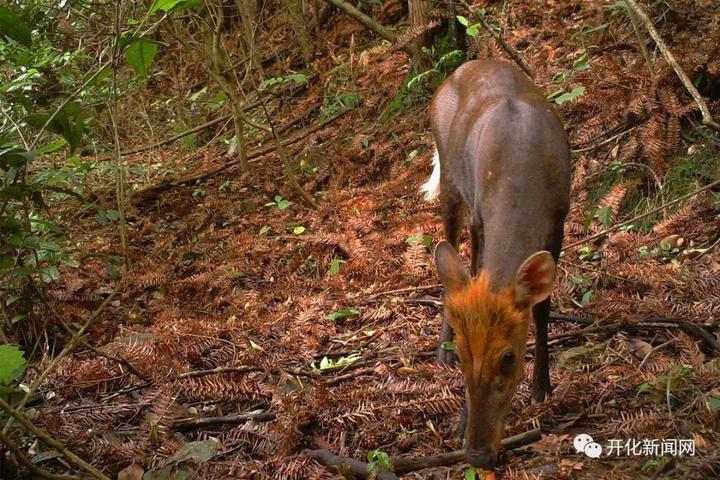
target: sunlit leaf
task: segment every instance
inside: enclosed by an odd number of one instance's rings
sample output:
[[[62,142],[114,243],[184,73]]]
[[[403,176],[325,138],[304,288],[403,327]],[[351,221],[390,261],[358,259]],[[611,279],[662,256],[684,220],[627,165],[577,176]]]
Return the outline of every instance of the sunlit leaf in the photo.
[[[21,350],[17,346],[3,344],[5,345],[0,345],[0,384],[9,384],[22,373],[26,365],[26,361]]]
[[[141,78],[146,79],[147,77],[147,71],[158,49],[158,45],[154,42],[142,38],[138,38],[128,45],[124,52],[125,58]]]

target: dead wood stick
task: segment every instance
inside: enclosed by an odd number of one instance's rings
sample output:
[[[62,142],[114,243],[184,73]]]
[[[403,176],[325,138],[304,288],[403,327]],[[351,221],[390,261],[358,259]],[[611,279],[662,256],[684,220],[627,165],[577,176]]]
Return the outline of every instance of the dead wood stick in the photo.
[[[178,179],[165,181],[137,192],[135,195],[139,197],[155,192],[162,191],[177,186],[187,184],[206,179],[219,173],[241,162],[237,158],[236,160],[228,161],[219,167],[200,174]],[[296,136],[285,140],[280,144],[283,146],[288,146],[294,144],[338,119],[353,109],[343,111],[319,124],[307,129]],[[275,144],[252,152],[248,153],[247,157],[248,161],[265,155],[272,152],[276,149]]]
[[[434,467],[452,465],[461,462],[465,460],[465,450],[456,450],[450,452],[416,458],[397,458],[391,461],[396,473],[401,474],[430,467]],[[526,432],[506,438],[501,441],[501,446],[506,450],[511,450],[537,441],[541,439],[541,430],[537,428]]]
[[[681,67],[645,12],[637,3],[635,0],[627,0],[626,4],[631,11],[636,15],[643,24],[657,45],[667,62],[673,69],[700,109],[702,116],[702,123],[720,132],[720,125],[713,118],[706,103],[697,89]]]
[[[370,30],[376,33],[383,38],[391,42],[394,42],[396,38],[395,34],[391,31],[360,11],[352,5],[342,0],[325,0],[325,2],[336,7],[354,19]]]
[[[174,422],[172,426],[174,430],[188,430],[219,425],[243,423],[249,421],[260,422],[273,421],[277,416],[271,412],[258,412],[256,413],[245,413],[214,417],[183,419],[179,419]]]
[[[420,286],[416,286],[384,291],[379,292],[371,295],[364,301],[369,302],[374,300],[378,297],[383,296],[390,295],[398,293],[413,292],[418,291],[435,289],[443,286],[440,284],[433,284],[435,285]]]
[[[218,367],[211,369],[191,371],[178,374],[173,379],[195,378],[214,374],[233,373],[245,373],[265,371],[267,369],[257,366],[239,366],[237,367]],[[314,372],[310,372],[295,368],[278,368],[277,371],[285,371],[294,375],[315,378],[320,376]]]
[[[391,460],[391,464],[395,473],[390,472],[379,468],[376,478],[392,480],[399,478],[394,474],[402,474],[426,468],[453,465],[465,461],[465,450],[457,450],[449,452],[416,458],[399,457]],[[370,474],[367,463],[350,458],[336,455],[326,449],[318,449],[314,450],[306,449],[302,453],[318,460],[325,465],[337,467],[343,473],[349,473],[362,478],[369,478]],[[502,440],[501,445],[506,450],[511,450],[541,440],[541,432],[539,428],[524,433],[512,436]]]
[[[549,317],[550,320],[571,322],[584,324],[589,325],[595,322],[595,320],[590,318],[586,318],[580,317],[573,315],[569,315],[557,313],[551,313]]]
[[[21,448],[8,436],[6,436],[0,429],[0,444],[4,445],[19,463],[26,467],[29,471],[35,475],[35,478],[41,478],[49,480],[84,480],[90,477],[82,477],[58,474],[53,473],[40,468],[36,465],[26,456]]]
[[[720,179],[704,186],[689,193],[676,198],[663,204],[658,207],[645,212],[625,221],[618,223],[607,229],[572,243],[563,247],[564,250],[581,245],[602,237],[621,228],[625,225],[632,223],[640,219],[664,210],[668,207],[720,185]]]
[[[64,443],[50,436],[48,433],[34,425],[24,414],[14,408],[0,397],[0,409],[16,420],[30,433],[49,446],[61,452],[65,458],[98,480],[111,480],[104,473],[78,456],[66,447]]]
[[[371,474],[369,468],[369,464],[365,462],[347,457],[336,455],[326,449],[306,449],[302,452],[308,456],[317,460],[326,466],[330,467],[334,467],[343,475],[351,474],[364,479],[369,478]],[[378,480],[399,480],[395,474],[378,467],[376,478]]]
[[[526,62],[524,61],[519,52],[506,43],[502,37],[490,27],[485,18],[475,12],[466,0],[461,0],[461,2],[473,16],[479,19],[480,22],[483,27],[493,38],[497,43],[511,58],[529,77],[534,78],[533,74]]]

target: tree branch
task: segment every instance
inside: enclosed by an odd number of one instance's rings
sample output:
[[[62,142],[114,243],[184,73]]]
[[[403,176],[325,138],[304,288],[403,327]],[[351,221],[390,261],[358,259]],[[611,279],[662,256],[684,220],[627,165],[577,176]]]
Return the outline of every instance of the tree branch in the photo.
[[[363,25],[383,38],[391,42],[395,41],[396,37],[394,33],[357,9],[352,5],[342,0],[323,0],[338,8],[342,11],[356,20]]]
[[[713,118],[706,104],[701,95],[681,67],[645,12],[634,0],[627,0],[626,4],[631,11],[638,17],[650,34],[668,63],[673,69],[700,109],[702,116],[702,123],[707,126],[720,132],[720,125]]]

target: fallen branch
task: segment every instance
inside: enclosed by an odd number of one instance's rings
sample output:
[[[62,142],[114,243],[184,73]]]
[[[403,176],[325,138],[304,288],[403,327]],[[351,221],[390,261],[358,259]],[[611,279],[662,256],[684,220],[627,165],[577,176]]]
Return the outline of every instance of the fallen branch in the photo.
[[[391,31],[360,11],[352,5],[342,0],[324,0],[329,4],[333,5],[360,23],[386,40],[394,42],[396,38],[395,34]]]
[[[549,317],[550,320],[559,321],[571,322],[584,324],[589,325],[594,324],[595,320],[589,318],[585,318],[572,315],[561,314],[557,313],[551,313]]]
[[[640,219],[664,210],[668,207],[706,191],[720,185],[720,180],[717,180],[706,185],[687,194],[683,195],[660,206],[638,215],[630,219],[614,225],[612,227],[580,240],[564,246],[563,249],[566,250],[589,242],[602,237],[612,232],[617,230],[626,225],[634,222]]]
[[[153,186],[148,187],[136,193],[135,198],[140,199],[176,186],[192,183],[209,178],[241,162],[237,159],[223,163],[221,166],[203,173],[180,179],[171,180],[167,180]],[[343,111],[319,124],[305,130],[295,137],[287,139],[281,143],[282,147],[291,145],[303,139],[309,135],[320,130],[341,117],[348,113],[351,109]],[[248,153],[247,157],[248,161],[265,155],[276,150],[275,144],[252,152]],[[222,156],[223,159],[228,157]]]
[[[449,452],[430,456],[426,456],[413,459],[401,457],[391,461],[396,473],[401,474],[426,468],[452,465],[461,462],[465,460],[465,450],[456,450]],[[541,436],[541,429],[537,428],[526,432],[512,436],[502,440],[501,445],[506,451],[518,448],[540,440]]]
[[[176,430],[188,430],[220,425],[244,423],[248,421],[261,422],[273,421],[277,416],[271,412],[258,412],[256,413],[245,413],[214,417],[197,418],[187,419],[178,419],[172,424],[172,428]]]
[[[398,457],[390,461],[395,474],[378,467],[376,479],[394,480],[398,478],[396,474],[402,474],[431,467],[453,465],[465,461],[465,450],[456,450],[449,452],[416,458]],[[302,452],[308,456],[317,460],[327,466],[335,467],[343,474],[351,474],[361,478],[371,478],[368,463],[350,458],[336,455],[326,449],[307,449]],[[501,446],[506,450],[511,450],[541,440],[541,432],[539,428],[507,438],[501,441]]]
[[[483,16],[477,14],[465,0],[461,0],[462,4],[467,8],[470,13],[478,19],[483,27],[494,39],[497,43],[511,58],[529,77],[533,78],[533,74],[526,62],[523,59],[517,50],[508,45],[500,35],[492,29]]]
[[[4,445],[18,462],[27,468],[37,478],[41,478],[49,480],[84,480],[89,477],[80,477],[60,474],[56,474],[40,468],[36,465],[28,458],[26,456],[13,440],[0,431],[0,444]]]
[[[265,371],[268,369],[257,366],[239,366],[237,367],[218,367],[211,369],[191,371],[177,374],[173,379],[195,378],[214,374],[235,373],[245,373]],[[311,372],[296,368],[278,368],[277,371],[284,371],[297,376],[303,376],[313,378],[317,378],[320,376],[314,372]]]
[[[334,467],[343,475],[353,475],[365,479],[370,478],[369,464],[365,462],[347,457],[336,455],[326,449],[306,449],[302,451],[306,455],[319,461],[326,466],[330,467]],[[377,475],[374,477],[378,480],[399,480],[395,474],[378,467]]]
[[[706,104],[698,90],[687,76],[664,41],[643,9],[637,4],[635,0],[627,0],[626,5],[639,19],[648,31],[666,60],[673,69],[700,109],[702,116],[702,123],[707,126],[720,132],[720,125],[713,118]]]
[[[79,457],[71,451],[61,442],[53,438],[48,434],[34,425],[21,413],[0,397],[0,409],[16,420],[30,433],[49,446],[59,451],[71,462],[84,470],[98,480],[111,480],[105,474]]]

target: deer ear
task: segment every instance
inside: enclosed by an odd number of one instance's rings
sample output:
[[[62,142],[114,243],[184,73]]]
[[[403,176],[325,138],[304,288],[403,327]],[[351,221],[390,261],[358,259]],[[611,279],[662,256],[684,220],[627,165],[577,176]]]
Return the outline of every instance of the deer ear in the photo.
[[[551,254],[547,251],[541,251],[532,255],[524,261],[517,271],[514,282],[515,298],[516,303],[521,306],[527,308],[543,301],[550,295],[554,285],[556,273],[556,264]]]
[[[461,289],[471,280],[462,263],[462,259],[454,248],[446,241],[442,241],[435,247],[434,257],[436,266],[440,280],[448,293],[454,293]]]

